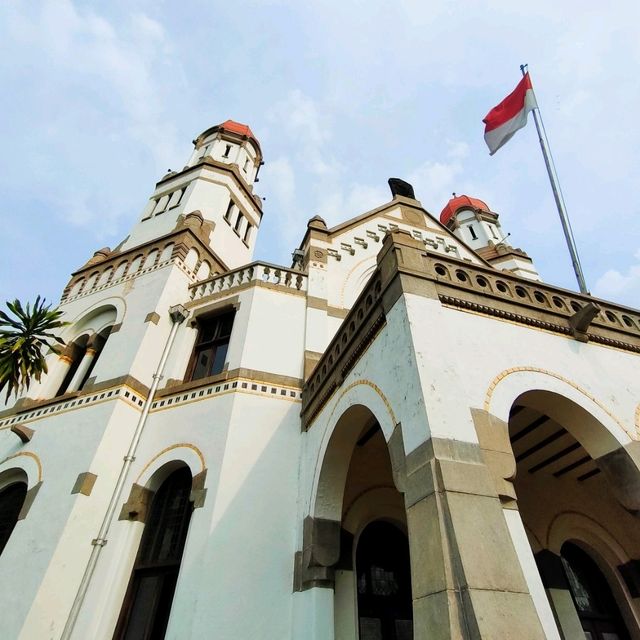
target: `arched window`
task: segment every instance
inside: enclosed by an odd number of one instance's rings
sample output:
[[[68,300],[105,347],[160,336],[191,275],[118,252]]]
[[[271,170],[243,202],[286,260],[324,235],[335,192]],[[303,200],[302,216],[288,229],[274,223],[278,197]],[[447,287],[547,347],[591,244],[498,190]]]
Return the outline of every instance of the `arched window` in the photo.
[[[359,539],[356,551],[357,593],[359,628],[359,636],[361,640],[372,638],[388,640],[412,640],[413,634],[412,599],[408,540],[404,533],[391,523],[383,521],[375,521],[366,526]]]
[[[573,600],[586,637],[592,640],[629,640],[629,635],[614,597],[606,579],[593,559],[583,550],[575,544],[568,542],[562,546],[561,556]]]
[[[168,621],[190,519],[193,507],[189,500],[192,478],[188,468],[183,467],[170,474],[158,490],[153,499],[123,606],[114,636],[114,640],[160,640],[164,637]]]
[[[27,486],[25,482],[18,481],[10,484],[0,490],[0,555],[1,555],[17,523],[20,512],[23,506],[27,490]]]

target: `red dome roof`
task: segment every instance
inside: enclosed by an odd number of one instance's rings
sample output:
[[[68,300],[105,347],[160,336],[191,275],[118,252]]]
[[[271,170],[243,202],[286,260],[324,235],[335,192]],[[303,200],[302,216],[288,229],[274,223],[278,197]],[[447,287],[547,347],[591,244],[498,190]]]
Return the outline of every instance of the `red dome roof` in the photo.
[[[478,209],[489,212],[490,210],[487,204],[481,200],[464,195],[452,197],[449,201],[440,214],[440,222],[446,225],[449,220],[461,209],[465,208]]]
[[[253,133],[248,125],[242,124],[229,119],[217,126],[221,129],[242,135],[252,138],[257,141]]]
[[[246,125],[229,119],[224,122],[208,129],[202,133],[194,143],[201,141],[210,135],[218,131],[224,131],[247,138],[253,143],[257,150],[261,160],[262,156],[259,142],[248,125]]]

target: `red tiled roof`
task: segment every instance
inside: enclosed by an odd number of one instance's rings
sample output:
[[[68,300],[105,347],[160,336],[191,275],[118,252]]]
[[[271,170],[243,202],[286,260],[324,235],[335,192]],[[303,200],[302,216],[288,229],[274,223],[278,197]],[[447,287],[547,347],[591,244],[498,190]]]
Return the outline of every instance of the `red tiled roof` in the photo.
[[[229,119],[219,125],[218,124],[219,128],[238,134],[247,136],[257,141],[253,133],[248,125],[242,124]]]

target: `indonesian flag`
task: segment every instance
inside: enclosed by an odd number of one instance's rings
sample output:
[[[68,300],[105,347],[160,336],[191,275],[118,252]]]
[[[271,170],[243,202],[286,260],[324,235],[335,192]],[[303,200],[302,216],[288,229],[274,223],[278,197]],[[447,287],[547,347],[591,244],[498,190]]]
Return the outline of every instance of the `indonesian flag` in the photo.
[[[483,120],[486,125],[484,136],[485,141],[492,155],[501,147],[520,129],[526,125],[529,111],[537,107],[536,101],[529,75],[527,72],[513,92],[487,114]]]

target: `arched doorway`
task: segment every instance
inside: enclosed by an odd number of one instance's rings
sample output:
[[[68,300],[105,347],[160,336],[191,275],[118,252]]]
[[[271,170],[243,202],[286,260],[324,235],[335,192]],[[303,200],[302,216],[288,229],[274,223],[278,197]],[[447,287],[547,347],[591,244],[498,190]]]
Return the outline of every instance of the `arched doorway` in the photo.
[[[366,526],[360,535],[356,550],[356,574],[359,636],[360,640],[411,640],[413,636],[412,596],[411,591],[409,549],[407,537],[396,525],[385,521],[374,521]]]
[[[634,629],[634,637],[640,636],[640,628],[623,577],[618,567],[632,558],[640,557],[640,534],[634,517],[621,504],[619,491],[607,460],[618,445],[610,431],[582,407],[562,395],[547,391],[530,391],[520,395],[512,405],[509,421],[509,434],[516,465],[514,484],[521,518],[529,536],[544,587],[561,634],[565,637],[582,637],[583,632],[589,640],[613,640],[630,638],[629,629]],[[607,568],[604,574],[582,547],[582,543],[597,550]],[[608,545],[615,540],[616,552]]]
[[[566,542],[561,548],[561,557],[575,607],[587,640],[627,640],[629,636],[618,607],[607,580],[593,559],[582,549],[577,545],[571,542]]]

